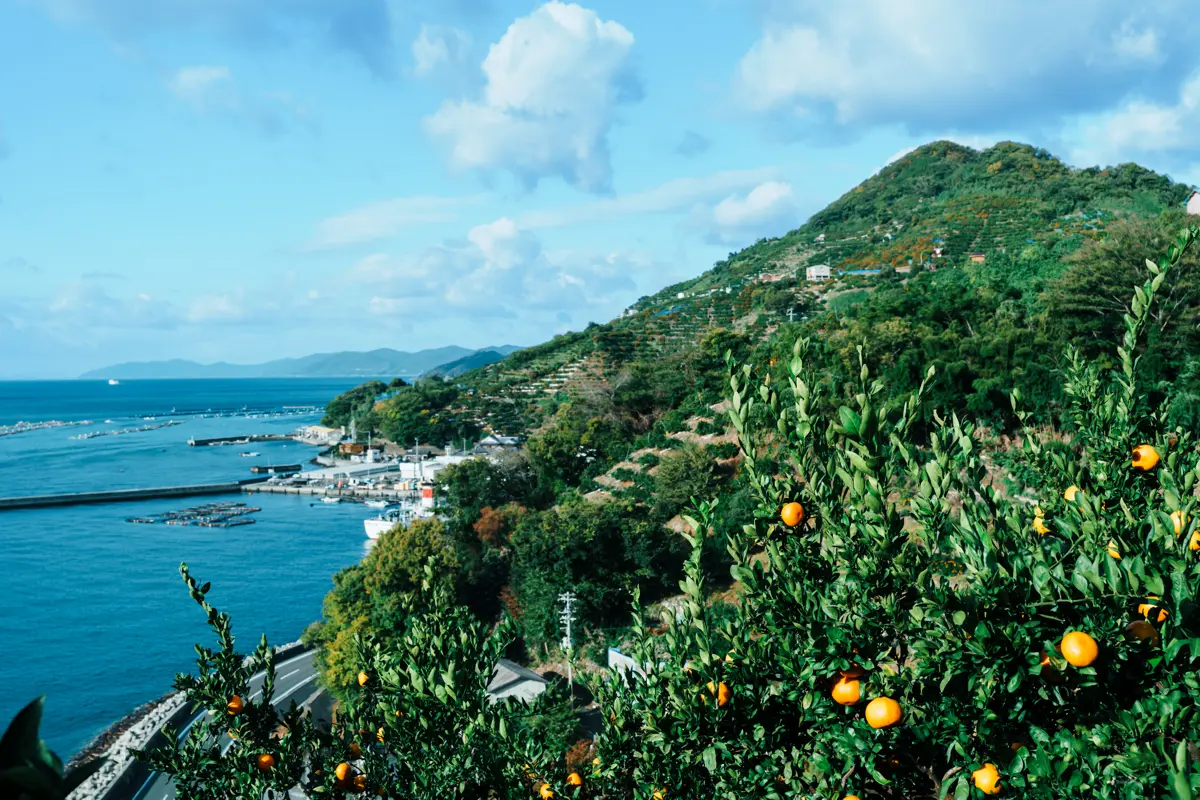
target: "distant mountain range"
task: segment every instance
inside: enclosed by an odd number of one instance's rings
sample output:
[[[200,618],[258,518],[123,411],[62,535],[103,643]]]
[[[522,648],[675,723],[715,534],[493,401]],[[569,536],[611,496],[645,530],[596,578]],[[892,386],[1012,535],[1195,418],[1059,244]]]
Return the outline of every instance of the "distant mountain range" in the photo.
[[[521,348],[513,345],[501,345],[474,350],[456,346],[449,346],[412,352],[383,348],[365,352],[346,351],[275,360],[260,364],[242,365],[223,362],[205,364],[179,359],[160,361],[122,363],[84,373],[79,379],[118,379],[123,380],[154,379],[225,378],[294,378],[349,377],[377,378],[402,376],[409,377],[435,372],[449,376],[460,374],[453,365],[477,356],[481,359],[471,367],[494,362]]]
[[[502,347],[485,349],[471,353],[461,358],[440,365],[424,373],[421,377],[429,377],[436,375],[446,378],[458,377],[474,369],[500,361],[512,351]]]

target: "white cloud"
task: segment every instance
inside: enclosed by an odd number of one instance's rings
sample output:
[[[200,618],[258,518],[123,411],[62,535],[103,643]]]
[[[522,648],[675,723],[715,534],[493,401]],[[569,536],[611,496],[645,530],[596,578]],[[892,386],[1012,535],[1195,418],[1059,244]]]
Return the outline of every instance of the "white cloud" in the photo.
[[[178,69],[168,82],[171,92],[184,101],[202,108],[207,106],[212,100],[214,95],[222,84],[230,85],[232,77],[229,68],[224,66],[192,66]]]
[[[419,75],[426,75],[445,65],[460,62],[465,59],[471,44],[471,38],[467,32],[457,28],[434,26],[423,24],[411,47],[414,64],[414,74]]]
[[[612,220],[632,215],[686,211],[699,203],[715,200],[732,192],[752,187],[778,176],[777,168],[725,171],[697,178],[683,178],[671,180],[647,190],[581,204],[528,212],[520,217],[521,227],[528,229],[550,228]]]
[[[356,264],[350,273],[351,279],[370,287],[369,312],[381,315],[420,313],[427,318],[433,308],[445,314],[508,317],[565,312],[592,307],[617,307],[630,299],[637,288],[632,276],[646,267],[646,259],[615,252],[599,256],[574,253],[545,253],[538,237],[509,218],[503,218],[471,228],[464,240],[448,242],[414,255],[396,257],[382,253],[372,254]]]
[[[475,202],[476,198],[457,198],[419,196],[395,198],[370,204],[318,221],[316,234],[307,246],[309,250],[329,249],[379,240],[394,236],[404,229],[422,225],[451,222],[457,219],[457,209],[462,205]]]
[[[1106,165],[1118,160],[1128,160],[1139,154],[1154,153],[1185,153],[1200,150],[1200,74],[1196,74],[1184,84],[1174,102],[1165,104],[1142,99],[1133,99],[1111,112],[1083,117],[1071,126],[1069,140],[1074,143],[1069,157],[1072,163],[1079,165]]]
[[[486,85],[481,99],[446,103],[423,122],[428,133],[448,146],[450,163],[458,169],[499,169],[509,171],[529,187],[551,174],[591,192],[608,190],[612,176],[607,137],[617,106],[640,98],[640,87],[634,78],[630,56],[634,36],[619,23],[601,20],[593,10],[553,0],[513,22],[497,43],[492,45],[482,65]]]
[[[929,141],[950,141],[977,150],[985,150],[1002,141],[1002,137],[983,135],[937,135],[929,137]],[[917,149],[920,145],[915,145],[899,150],[888,158],[874,174],[876,174],[885,167],[897,161]]]
[[[277,91],[249,94],[241,90],[228,67],[200,65],[184,67],[175,71],[166,82],[172,94],[199,114],[224,117],[250,123],[264,133],[275,135],[297,123],[311,125],[310,115],[289,93]]]
[[[693,215],[692,223],[704,229],[707,240],[714,244],[746,245],[764,236],[778,236],[794,228],[799,221],[799,214],[793,190],[789,183],[778,181],[769,181],[760,184],[744,195],[729,195],[710,208],[698,209]]]
[[[245,303],[245,294],[243,288],[239,287],[233,292],[201,295],[191,302],[185,317],[188,322],[194,324],[217,322],[229,322],[246,320],[250,316],[250,312]]]
[[[98,283],[90,280],[79,280],[60,285],[44,308],[43,317],[29,321],[32,327],[48,330],[67,340],[74,341],[79,337],[86,339],[105,329],[149,329],[162,330],[174,328],[178,323],[177,311],[169,302],[155,299],[147,293],[113,296]]]
[[[796,133],[879,125],[899,125],[914,133],[944,130],[989,131],[1021,122],[1057,122],[1066,115],[1103,110],[1146,83],[1169,84],[1180,79],[1190,58],[1199,21],[1182,0],[1160,0],[1132,5],[1122,0],[1098,0],[1086,3],[1047,3],[1042,0],[1014,0],[1001,4],[964,3],[959,0],[780,0],[772,4],[762,35],[741,60],[735,80],[739,97],[750,109],[767,114]]]

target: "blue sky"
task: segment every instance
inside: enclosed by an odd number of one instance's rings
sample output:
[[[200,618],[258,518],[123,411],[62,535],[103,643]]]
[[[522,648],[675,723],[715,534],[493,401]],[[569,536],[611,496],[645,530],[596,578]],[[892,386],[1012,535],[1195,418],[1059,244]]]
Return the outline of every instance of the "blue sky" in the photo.
[[[1037,143],[1078,166],[1137,161],[1186,182],[1200,181],[1200,51],[1195,48],[1198,15],[1183,0],[969,3],[958,0],[597,0],[579,5],[488,0],[0,0],[0,377],[65,377],[118,361],[172,358],[249,362],[344,349],[529,344],[615,316],[634,299],[704,270],[733,250],[792,227],[906,150],[938,137],[982,147],[1004,138]]]

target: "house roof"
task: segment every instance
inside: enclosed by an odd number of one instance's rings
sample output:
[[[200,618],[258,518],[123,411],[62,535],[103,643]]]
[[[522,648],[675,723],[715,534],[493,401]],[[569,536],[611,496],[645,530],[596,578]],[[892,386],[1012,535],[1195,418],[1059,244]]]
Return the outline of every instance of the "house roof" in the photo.
[[[506,659],[498,659],[487,691],[493,701],[515,696],[522,700],[527,701],[542,693],[548,684],[547,679],[535,672]]]

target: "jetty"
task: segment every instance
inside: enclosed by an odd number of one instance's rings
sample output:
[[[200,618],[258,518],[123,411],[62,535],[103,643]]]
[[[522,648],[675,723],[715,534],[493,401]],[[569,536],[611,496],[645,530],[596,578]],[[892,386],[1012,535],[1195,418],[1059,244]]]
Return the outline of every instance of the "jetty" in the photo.
[[[265,479],[259,478],[223,483],[87,492],[0,498],[0,511],[33,508],[136,501],[163,498],[237,494]]]
[[[297,473],[301,471],[303,467],[299,464],[290,464],[292,465],[258,466],[252,466],[249,471],[253,474],[269,474],[292,473]]]
[[[293,439],[292,434],[256,434],[258,435],[235,436],[200,439],[193,438],[188,440],[189,446],[216,446],[236,444],[246,444],[258,442],[279,441],[288,441]]]

